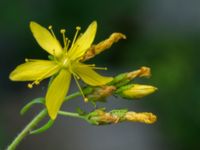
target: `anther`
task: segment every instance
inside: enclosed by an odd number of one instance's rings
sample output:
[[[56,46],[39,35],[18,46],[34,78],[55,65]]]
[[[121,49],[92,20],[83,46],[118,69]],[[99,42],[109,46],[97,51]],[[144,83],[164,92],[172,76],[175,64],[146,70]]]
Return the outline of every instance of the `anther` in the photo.
[[[81,30],[81,28],[82,27],[78,26],[77,25],[76,30],[80,31],[78,30]]]
[[[25,62],[29,62],[29,59],[25,58]]]
[[[88,98],[86,96],[84,99],[84,102],[88,102]]]
[[[48,29],[51,30],[52,30],[52,25],[49,25]]]
[[[67,31],[65,29],[61,29],[60,32],[62,34],[63,34]]]
[[[30,82],[27,86],[29,87],[27,88],[33,88],[33,86]]]

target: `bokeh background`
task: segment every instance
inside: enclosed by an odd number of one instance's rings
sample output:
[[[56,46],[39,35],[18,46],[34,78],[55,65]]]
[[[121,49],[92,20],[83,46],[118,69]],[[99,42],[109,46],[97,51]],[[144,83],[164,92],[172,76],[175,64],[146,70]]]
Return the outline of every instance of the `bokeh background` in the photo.
[[[177,150],[200,149],[200,80],[199,76],[200,70],[200,63],[198,62],[200,54],[200,1],[196,0],[114,0],[101,0],[97,1],[91,0],[80,1],[76,0],[71,1],[65,0],[0,0],[0,50],[1,54],[0,63],[0,91],[1,95],[0,104],[0,149],[4,149],[24,126],[42,107],[36,106],[26,116],[20,116],[19,112],[23,105],[32,99],[39,96],[44,96],[46,88],[46,82],[30,90],[26,88],[26,83],[12,82],[8,79],[9,74],[15,66],[23,62],[25,58],[42,58],[46,59],[46,54],[36,43],[29,29],[29,23],[32,19],[45,26],[52,24],[56,33],[58,33],[60,28],[66,28],[68,36],[72,38],[75,31],[75,26],[81,25],[83,31],[91,21],[98,20],[98,30],[95,43],[106,38],[113,32],[121,32],[127,35],[127,39],[113,45],[111,49],[96,57],[93,61],[100,66],[108,66],[109,70],[106,74],[115,75],[122,72],[134,70],[143,66],[147,66],[151,67],[153,75],[151,79],[140,79],[135,81],[139,83],[151,84],[159,88],[158,92],[139,101],[129,101],[113,98],[109,98],[108,103],[98,105],[108,107],[109,109],[120,108],[128,108],[135,111],[147,111],[154,112],[158,117],[158,121],[152,125],[146,125],[138,123],[125,123],[100,127],[92,126],[83,121],[72,118],[59,117],[53,127],[46,132],[41,134],[27,137],[18,148],[20,150],[56,150],[80,150],[98,150],[102,149],[107,150],[161,150]],[[92,105],[86,106],[80,98],[63,105],[65,110],[74,111],[76,107],[90,110]],[[72,92],[78,89],[75,85],[71,89]]]

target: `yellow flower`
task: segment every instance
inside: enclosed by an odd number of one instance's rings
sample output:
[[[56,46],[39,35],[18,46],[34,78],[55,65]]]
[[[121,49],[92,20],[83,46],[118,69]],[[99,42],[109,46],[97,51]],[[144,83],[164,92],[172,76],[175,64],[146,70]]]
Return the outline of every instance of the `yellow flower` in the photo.
[[[33,81],[33,83],[27,85],[31,88],[34,84],[38,84],[44,79],[50,77],[54,75],[55,76],[52,81],[48,89],[46,96],[46,105],[49,115],[53,119],[55,119],[59,110],[68,91],[71,79],[73,75],[78,85],[77,79],[81,78],[85,83],[93,86],[97,86],[104,85],[112,80],[112,77],[105,77],[100,75],[92,69],[99,69],[93,65],[84,64],[80,61],[84,55],[90,47],[95,37],[97,26],[97,22],[93,21],[89,26],[85,32],[78,37],[78,31],[80,30],[80,26],[76,28],[77,30],[71,45],[69,40],[65,37],[65,31],[63,28],[61,31],[63,38],[64,46],[62,47],[54,34],[51,25],[48,30],[35,22],[30,22],[30,28],[36,40],[41,47],[51,55],[53,56],[53,60],[46,60],[26,59],[26,62],[16,67],[16,68],[10,75],[10,79],[14,81]]]

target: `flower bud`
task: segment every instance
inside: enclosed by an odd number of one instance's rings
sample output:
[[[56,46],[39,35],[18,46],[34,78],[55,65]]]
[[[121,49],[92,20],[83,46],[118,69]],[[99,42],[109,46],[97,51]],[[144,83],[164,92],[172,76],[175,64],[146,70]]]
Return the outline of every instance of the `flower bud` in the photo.
[[[116,93],[122,97],[127,99],[142,98],[146,96],[151,94],[157,90],[157,88],[149,85],[132,84],[130,84],[128,85],[124,86],[123,86],[116,91]]]

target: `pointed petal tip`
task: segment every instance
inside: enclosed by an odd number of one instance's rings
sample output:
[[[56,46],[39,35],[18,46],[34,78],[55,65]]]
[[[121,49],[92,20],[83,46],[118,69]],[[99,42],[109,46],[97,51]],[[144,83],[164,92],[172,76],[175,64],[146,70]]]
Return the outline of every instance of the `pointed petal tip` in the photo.
[[[36,22],[32,21],[30,21],[29,26],[31,27],[36,24],[38,24]]]
[[[57,115],[58,114],[53,113],[48,110],[48,113],[51,119],[54,120],[56,119]]]
[[[93,25],[97,28],[97,21],[95,20],[90,24]]]
[[[47,100],[45,104],[46,106],[49,117],[53,120],[55,120],[57,116],[57,112],[56,114],[54,110],[53,112],[52,109],[48,103],[47,104]]]

